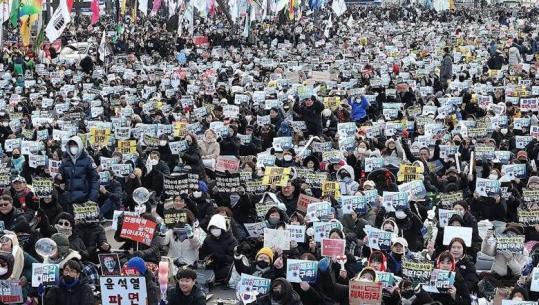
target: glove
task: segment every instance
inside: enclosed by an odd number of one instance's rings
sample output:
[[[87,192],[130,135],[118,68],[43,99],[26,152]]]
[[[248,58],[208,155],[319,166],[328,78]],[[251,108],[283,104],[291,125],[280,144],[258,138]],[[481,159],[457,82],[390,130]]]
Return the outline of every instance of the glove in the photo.
[[[325,272],[329,269],[330,263],[330,259],[326,257],[321,260],[320,261],[318,267],[321,272]]]
[[[187,238],[189,238],[189,239],[193,237],[194,236],[192,227],[190,225],[186,224],[184,227],[185,233],[186,231]]]

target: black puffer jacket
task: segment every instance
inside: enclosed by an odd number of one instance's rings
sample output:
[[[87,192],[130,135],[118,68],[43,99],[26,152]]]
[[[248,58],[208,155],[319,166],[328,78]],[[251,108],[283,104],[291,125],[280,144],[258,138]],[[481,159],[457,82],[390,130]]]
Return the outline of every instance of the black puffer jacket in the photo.
[[[180,288],[178,284],[173,288],[169,289],[167,293],[167,305],[206,305],[206,299],[204,294],[200,288],[196,284],[193,289],[189,295],[184,295]]]
[[[278,302],[281,305],[302,305],[302,303],[299,296],[288,281],[282,278],[278,278],[272,282],[271,288],[276,286],[280,284],[282,291],[284,295],[284,298]],[[267,294],[258,298],[255,304],[260,305],[272,305],[271,294]]]
[[[81,276],[74,285],[67,285],[61,277],[59,285],[51,288],[47,291],[45,298],[45,304],[66,305],[91,305],[95,304],[95,299],[91,287],[88,283],[87,279],[81,274]]]
[[[81,224],[77,226],[80,236],[84,242],[85,245],[91,259],[97,258],[96,253],[97,248],[99,248],[103,243],[107,242],[106,235],[104,228],[98,223],[89,223],[85,224]]]

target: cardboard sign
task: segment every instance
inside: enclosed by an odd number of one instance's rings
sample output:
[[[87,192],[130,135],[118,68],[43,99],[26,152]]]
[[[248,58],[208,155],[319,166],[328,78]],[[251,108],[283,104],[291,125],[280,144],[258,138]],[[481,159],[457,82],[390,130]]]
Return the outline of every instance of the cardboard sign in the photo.
[[[336,199],[339,199],[341,195],[340,189],[340,185],[338,182],[330,181],[324,181],[322,184],[322,197],[330,196]]]
[[[318,202],[312,203],[307,207],[307,211],[306,216],[308,216],[310,221],[312,222],[319,221],[328,221],[330,220],[332,215],[333,215],[333,210],[330,203],[325,201],[323,202]]]
[[[264,176],[262,182],[263,185],[272,186],[279,186],[284,187],[288,184],[289,176],[291,172],[291,168],[271,167],[266,167]]]
[[[451,217],[456,214],[460,214],[455,210],[440,209],[438,210],[439,224],[441,228],[442,226],[442,228],[448,225]]]
[[[4,280],[0,280],[0,302],[7,304],[19,304],[23,302],[22,286],[20,281]]]
[[[400,182],[407,182],[421,179],[423,176],[424,171],[421,167],[410,165],[400,164],[399,169],[397,177],[397,181]]]
[[[306,227],[303,225],[287,225],[286,227],[290,234],[291,241],[294,241],[300,243],[304,243],[305,241],[305,237]]]
[[[101,277],[99,283],[100,281],[101,300],[102,304],[124,304],[130,302],[133,304],[145,304],[147,299],[146,280],[144,277],[128,277],[123,276],[119,277]]]
[[[220,172],[224,172],[228,171],[232,173],[237,172],[239,168],[240,164],[240,160],[235,157],[231,156],[218,156],[216,161],[215,170]]]
[[[123,154],[132,154],[136,153],[137,141],[135,140],[119,140],[121,141],[117,141],[117,151],[118,151]]]
[[[120,276],[121,274],[121,267],[119,258],[118,254],[114,253],[110,253],[106,254],[98,254],[99,261],[101,266],[101,275],[104,276]]]
[[[32,266],[32,287],[39,287],[40,284],[43,284],[44,287],[53,287],[58,285],[59,279],[59,265],[55,264],[33,263]]]
[[[449,245],[449,244],[453,238],[458,237],[463,239],[467,247],[471,247],[472,239],[472,233],[473,229],[468,227],[450,226],[445,226],[444,230],[443,241],[443,245]]]
[[[367,235],[368,239],[368,246],[373,249],[379,250],[386,251],[390,250],[391,246],[391,242],[394,237],[396,237],[396,234],[392,232],[388,232],[375,228],[371,226],[366,226],[364,229]]]
[[[74,204],[73,207],[75,220],[79,220],[98,219],[99,217],[99,210],[96,203],[93,203],[87,202],[83,204]]]
[[[438,293],[445,292],[454,284],[455,278],[455,272],[448,271],[446,270],[434,269],[431,274],[430,283],[422,287],[428,292]]]
[[[362,215],[366,215],[368,206],[367,197],[363,196],[341,196],[341,200],[342,212],[344,214],[351,214],[354,210],[357,214]]]
[[[263,235],[264,234],[264,230],[266,227],[266,222],[264,221],[260,222],[254,223],[245,223],[244,225],[250,237],[258,237]]]
[[[344,256],[345,253],[346,241],[342,239],[322,239],[321,246],[321,255],[327,257],[333,257]]]
[[[456,192],[452,193],[437,193],[436,197],[438,201],[438,207],[450,210],[453,208],[453,203],[464,200],[463,199],[463,193],[461,192]]]
[[[376,276],[378,280],[378,281],[382,283],[384,288],[386,288],[393,287],[395,283],[395,278],[394,274],[390,272],[386,272],[376,271]]]
[[[388,211],[403,210],[409,207],[408,198],[408,193],[400,192],[388,192],[384,191],[383,194],[383,200],[382,204],[384,208]]]
[[[268,293],[270,289],[271,280],[246,274],[247,273],[242,273],[239,281],[236,287],[236,295],[238,299],[242,299],[241,297],[246,291],[251,293],[256,292],[260,295],[263,295]]]
[[[155,222],[136,216],[125,216],[123,222],[120,233],[120,237],[132,240],[136,242],[139,242],[149,246],[151,243],[155,232],[156,224]]]
[[[337,221],[332,221],[328,222],[315,222],[313,223],[313,227],[315,232],[314,239],[316,242],[320,242],[325,238],[329,238],[329,233],[333,228],[337,228],[341,230],[343,229],[343,227],[341,223]]]
[[[318,261],[301,260],[291,259],[287,259],[287,269],[286,278],[289,282],[294,283],[298,283],[305,282],[312,283],[316,282],[317,278],[318,270]]]
[[[527,226],[532,226],[538,224],[539,224],[539,210],[530,210],[518,209],[519,222],[524,225]]]
[[[278,248],[282,250],[290,250],[290,232],[287,230],[281,230],[264,228],[264,247],[272,248],[273,247]]]
[[[525,237],[524,235],[519,235],[517,236],[511,236],[513,237],[505,236],[499,236],[495,239],[497,240],[496,247],[496,251],[500,252],[504,252],[514,254],[523,254]]]
[[[423,283],[423,284],[430,280],[430,276],[433,269],[433,266],[431,262],[415,262],[407,260],[404,260],[402,266],[403,276],[408,278],[411,280],[414,287],[418,284]]]
[[[539,292],[539,267],[534,267],[531,276],[531,283],[530,290],[535,292]]]
[[[375,304],[381,304],[382,300],[382,283],[365,282],[355,281],[349,281],[349,304],[352,305]]]
[[[32,180],[32,186],[34,194],[39,198],[48,198],[52,196],[53,188],[53,183],[52,179],[48,178],[38,178]]]
[[[321,200],[320,199],[301,193],[298,198],[297,202],[297,206],[296,209],[301,212],[306,213],[308,205],[315,202],[319,202]]]
[[[189,190],[198,190],[198,174],[183,173],[181,174],[176,174],[168,176],[164,176],[163,185],[164,189],[164,193],[169,196],[175,196],[179,195],[183,192],[187,192]]]
[[[89,140],[90,144],[104,146],[108,145],[110,142],[111,130],[109,129],[104,129],[90,128],[90,135]]]
[[[501,193],[501,184],[499,180],[493,180],[480,178],[476,178],[476,192],[481,196],[488,197],[492,197],[495,195],[500,195]]]

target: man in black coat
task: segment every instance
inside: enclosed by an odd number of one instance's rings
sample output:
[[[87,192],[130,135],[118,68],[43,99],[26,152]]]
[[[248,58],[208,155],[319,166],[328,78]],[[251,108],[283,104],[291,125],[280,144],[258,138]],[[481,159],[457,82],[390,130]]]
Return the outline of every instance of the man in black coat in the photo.
[[[174,288],[169,289],[167,293],[167,304],[172,305],[206,305],[206,300],[205,296],[203,292],[196,284],[196,280],[197,276],[196,272],[186,267],[181,268],[175,276],[177,282]]]
[[[82,265],[78,262],[74,260],[68,260],[65,264],[62,270],[62,276],[59,285],[51,288],[47,292],[45,299],[45,304],[66,305],[91,305],[95,304],[95,299],[92,290],[85,277],[81,274],[82,270]]]
[[[306,122],[307,131],[305,136],[311,135],[315,136],[321,134],[322,130],[321,112],[324,110],[324,105],[313,96],[313,97],[306,99],[300,103],[294,103],[293,110],[297,113],[302,116],[302,120]]]

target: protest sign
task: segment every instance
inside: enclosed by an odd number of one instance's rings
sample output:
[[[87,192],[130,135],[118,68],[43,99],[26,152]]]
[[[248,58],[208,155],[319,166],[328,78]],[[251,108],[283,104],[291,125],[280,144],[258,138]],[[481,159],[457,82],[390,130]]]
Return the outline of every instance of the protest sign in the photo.
[[[333,257],[344,256],[345,252],[346,245],[346,241],[343,239],[327,239],[323,238],[321,242],[321,255],[327,257]]]
[[[472,237],[472,233],[473,229],[468,227],[452,226],[445,226],[444,230],[443,241],[443,245],[449,245],[449,244],[453,238],[458,237],[463,239],[467,247],[471,247]]]
[[[264,247],[268,247],[270,248],[274,247],[283,250],[290,250],[290,232],[287,230],[272,229],[264,228]]]
[[[523,254],[525,237],[524,235],[511,236],[507,236],[501,235],[502,236],[497,236],[496,241],[496,251],[514,254]]]
[[[0,280],[0,301],[4,304],[19,304],[23,302],[23,298],[22,287],[21,281],[5,280]]]
[[[324,197],[329,196],[334,198],[337,199],[339,198],[341,193],[340,189],[340,185],[338,182],[330,181],[324,181],[322,184],[322,197]]]
[[[511,300],[505,299],[501,301],[501,305],[538,305],[538,302],[534,301],[529,301]],[[496,303],[495,305],[497,305]]]
[[[349,304],[352,305],[377,304],[382,304],[382,290],[383,288],[382,283],[378,282],[376,283],[372,282],[356,281],[351,280],[349,283]]]
[[[135,140],[121,140],[117,141],[117,151],[123,154],[131,154],[136,153],[137,141]]]
[[[75,220],[88,220],[93,219],[95,220],[99,218],[99,210],[97,204],[98,203],[89,202],[87,202],[83,204],[73,204],[73,208]]]
[[[314,233],[314,238],[316,242],[320,242],[325,238],[329,238],[329,233],[333,228],[337,228],[341,230],[343,229],[343,225],[340,222],[336,221],[330,221],[328,222],[315,222],[313,223]]]
[[[59,264],[36,263],[32,263],[32,287],[38,287],[41,283],[45,287],[53,287],[57,285],[59,281]]]
[[[409,260],[404,260],[402,266],[403,276],[409,278],[412,282],[412,286],[416,287],[416,285],[421,283],[426,284],[430,279],[430,275],[433,269],[433,266],[431,262],[416,262]]]
[[[463,199],[463,193],[461,192],[456,192],[452,193],[438,193],[436,196],[438,203],[439,208],[447,209],[449,210],[453,208],[453,203],[464,200]]]
[[[432,271],[430,280],[428,284],[422,287],[428,292],[438,293],[445,292],[454,285],[455,277],[455,272],[445,270],[437,269],[432,270]]]
[[[189,223],[189,219],[188,218],[187,213],[184,209],[180,209],[178,210],[174,208],[170,208],[165,210],[164,211],[164,220],[163,218],[164,223],[167,227],[168,228],[183,227],[184,225]]]
[[[528,210],[532,210],[539,209],[539,190],[535,190],[524,188],[522,191],[522,196],[524,203],[526,206]]]
[[[198,174],[182,173],[183,174],[164,175],[163,184],[163,190],[166,196],[176,196],[181,194],[181,193],[190,191],[194,190],[198,190]]]
[[[493,180],[480,178],[476,178],[476,192],[481,196],[488,197],[492,197],[495,195],[500,195],[501,193],[501,184],[499,180]]]
[[[455,210],[439,209],[438,210],[439,226],[443,228],[449,224],[449,220],[453,215],[458,214],[460,213]]]
[[[131,240],[142,243],[149,246],[150,245],[154,235],[156,226],[156,223],[150,220],[141,217],[135,216],[125,216],[123,222],[121,229],[120,236],[122,238],[130,239]]]
[[[376,271],[376,276],[378,280],[378,281],[382,283],[384,288],[386,288],[393,287],[395,282],[395,277],[393,273],[389,272]]]
[[[414,180],[409,182],[398,185],[398,190],[403,193],[407,193],[410,200],[415,199],[424,199],[427,193],[425,186],[422,180]]]
[[[424,171],[422,167],[411,165],[402,164],[399,166],[399,170],[397,176],[397,181],[400,182],[408,182],[410,181],[422,179]]]
[[[320,199],[301,193],[298,198],[297,202],[297,206],[296,209],[301,212],[306,213],[308,205],[314,202],[318,202],[321,200]]]
[[[326,221],[330,220],[333,215],[333,210],[330,203],[325,201],[323,202],[318,202],[312,203],[307,206],[307,211],[306,216],[308,216],[310,221],[312,222],[319,221]]]
[[[381,250],[386,251],[391,249],[391,243],[392,239],[396,237],[396,233],[384,231],[373,227],[367,224],[364,229],[364,230],[368,238],[368,246],[373,249]]]
[[[403,192],[388,192],[384,191],[383,193],[383,197],[382,206],[388,211],[403,210],[409,207],[408,198],[408,194]]]
[[[370,158],[365,158],[365,172],[368,173],[369,173],[375,170],[380,169],[384,167],[384,159],[380,157],[368,157]]]
[[[48,198],[52,196],[53,188],[53,183],[52,179],[48,178],[34,178],[32,181],[32,186],[34,194],[39,198]]]
[[[109,277],[104,276],[100,278],[101,304],[123,304],[129,302],[132,304],[145,304],[147,299],[146,280],[144,277],[129,277],[121,276]]]
[[[114,253],[108,253],[104,254],[98,254],[99,261],[101,266],[101,275],[104,276],[120,276],[121,274],[121,267],[119,258],[118,254]]]
[[[287,185],[291,171],[290,168],[272,167],[266,167],[265,170],[264,176],[262,181],[263,185],[272,186],[279,186],[283,187]]]
[[[318,261],[300,260],[292,259],[288,259],[286,263],[287,263],[287,269],[286,278],[289,282],[294,283],[299,283],[303,282],[312,283],[316,282],[317,278],[318,270]]]
[[[270,288],[271,280],[250,275],[246,274],[247,273],[242,273],[240,277],[239,281],[236,287],[236,295],[238,299],[242,299],[243,293],[248,292],[252,293],[256,292],[260,295],[267,294]]]
[[[215,170],[220,172],[224,172],[228,171],[231,173],[237,172],[239,168],[240,164],[240,160],[233,156],[218,156],[216,160]]]
[[[535,267],[532,272],[531,275],[531,280],[530,291],[539,292],[539,267]]]
[[[367,213],[368,202],[367,201],[367,197],[363,196],[341,196],[341,200],[342,212],[344,214],[351,214],[353,210],[354,211],[359,215],[363,215]]]
[[[110,141],[111,134],[111,130],[110,129],[106,129],[90,128],[90,133],[89,140],[90,144],[94,145],[105,146],[109,145]]]
[[[294,241],[300,243],[304,243],[305,241],[305,237],[306,227],[303,225],[287,225],[286,227],[290,234],[291,241]]]
[[[538,224],[539,224],[539,210],[532,210],[518,209],[519,222],[524,225],[527,226],[532,226]]]
[[[266,227],[266,222],[264,221],[260,221],[262,222],[252,223],[245,223],[244,225],[250,237],[258,237],[263,235],[264,234],[264,230]]]

